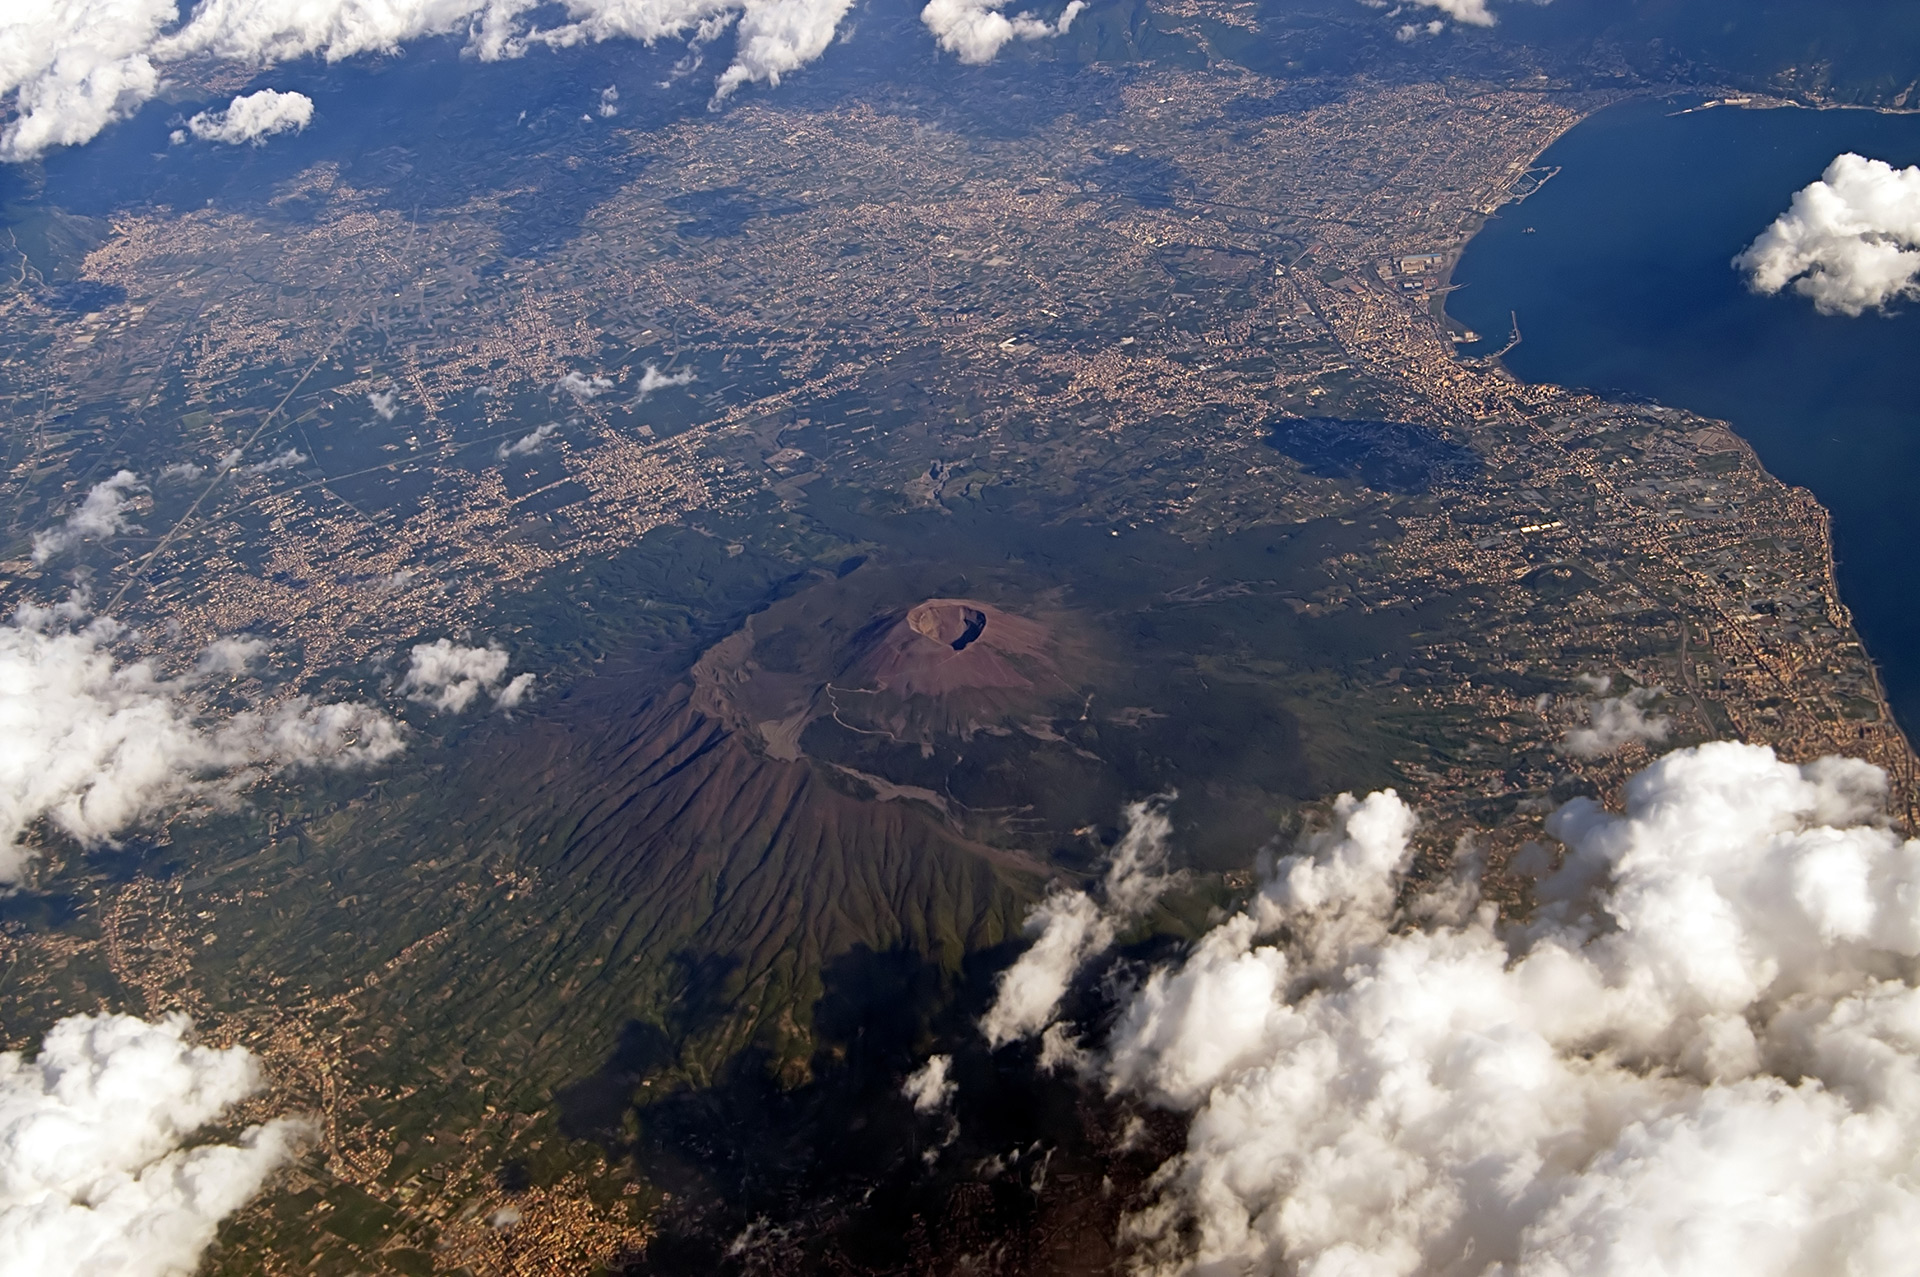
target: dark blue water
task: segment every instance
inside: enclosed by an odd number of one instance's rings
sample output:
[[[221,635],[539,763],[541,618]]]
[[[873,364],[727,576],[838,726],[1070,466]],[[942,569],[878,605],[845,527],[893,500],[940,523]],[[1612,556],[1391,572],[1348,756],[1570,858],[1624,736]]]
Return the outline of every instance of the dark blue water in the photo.
[[[1897,717],[1910,734],[1920,731],[1920,530],[1915,525],[1920,459],[1920,309],[1853,319],[1819,315],[1799,296],[1754,297],[1729,263],[1839,152],[1851,150],[1901,166],[1920,162],[1920,117],[1847,111],[1717,109],[1676,115],[1680,102],[1633,103],[1603,112],[1566,135],[1542,160],[1563,169],[1541,192],[1492,221],[1469,247],[1456,274],[1448,314],[1481,333],[1506,335],[1509,311],[1516,313],[1525,339],[1505,360],[1516,376],[1532,381],[1640,395],[1726,420],[1752,443],[1773,474],[1810,489],[1832,510],[1841,592],[1881,670]]]

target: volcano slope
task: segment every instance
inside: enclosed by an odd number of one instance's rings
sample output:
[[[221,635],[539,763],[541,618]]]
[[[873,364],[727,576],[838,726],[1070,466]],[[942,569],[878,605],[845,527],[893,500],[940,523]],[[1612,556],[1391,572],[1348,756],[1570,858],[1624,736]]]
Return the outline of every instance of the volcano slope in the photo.
[[[267,849],[230,869],[277,883],[275,917],[244,944],[211,943],[199,964],[224,999],[283,984],[339,989],[341,946],[350,940],[373,961],[407,960],[368,993],[367,1015],[403,1028],[411,1046],[382,1065],[395,1083],[412,1068],[458,1060],[506,1077],[513,1102],[537,1111],[571,1081],[596,1073],[630,1022],[651,1025],[673,1044],[657,1067],[699,1080],[750,1046],[783,1077],[805,1076],[816,1044],[812,1023],[825,965],[853,951],[913,953],[951,984],[968,953],[994,953],[1051,879],[1097,871],[1130,798],[1177,790],[1187,864],[1202,872],[1244,864],[1302,802],[1328,785],[1391,774],[1384,745],[1363,759],[1340,753],[1383,727],[1324,734],[1311,727],[1314,668],[1255,685],[1245,671],[1298,638],[1277,627],[1275,600],[1196,604],[1165,589],[1241,548],[1142,542],[1152,570],[1096,569],[1056,534],[1053,564],[1009,563],[993,537],[970,538],[975,554],[897,555],[799,570],[727,555],[712,539],[679,532],[648,545],[660,557],[630,578],[582,582],[605,625],[624,610],[662,628],[643,642],[622,631],[563,696],[520,719],[472,728],[386,782],[376,800],[328,801],[276,828]],[[671,600],[712,596],[682,622],[659,623]],[[1330,543],[1316,534],[1299,555],[1316,560]],[[560,621],[536,617],[560,644]]]
[[[968,978],[967,955],[991,968],[1009,957],[1027,906],[1055,880],[1099,871],[1127,800],[1178,791],[1175,817],[1195,891],[1172,900],[1151,925],[1189,933],[1234,870],[1325,788],[1389,781],[1417,726],[1382,695],[1335,726],[1322,698],[1345,653],[1378,650],[1421,618],[1388,616],[1362,637],[1287,604],[1328,556],[1392,531],[1386,524],[1328,521],[1202,544],[1137,533],[1116,556],[1105,530],[1046,527],[994,508],[887,519],[885,553],[855,525],[813,531],[786,556],[728,552],[726,539],[676,530],[502,612],[496,632],[536,627],[550,650],[576,652],[576,673],[549,672],[561,693],[514,718],[440,729],[370,795],[318,785],[267,814],[241,812],[180,835],[149,867],[193,863],[193,874],[125,914],[150,934],[196,931],[194,914],[236,890],[249,892],[248,925],[195,940],[193,1004],[243,1025],[298,1025],[295,1040],[344,1033],[367,1082],[333,1106],[338,1125],[388,1149],[409,1145],[377,1178],[405,1184],[436,1127],[559,1174],[569,1163],[556,1098],[604,1075],[636,1031],[654,1045],[599,1107],[619,1114],[653,1088],[709,1082],[737,1057],[793,1083],[828,1065],[816,1022],[827,968],[856,954],[908,954],[931,982],[914,1015],[933,1018]],[[134,946],[101,979],[166,992],[171,975]],[[326,1089],[296,1042],[276,1065],[291,1104]],[[1192,581],[1249,578],[1256,584],[1195,598]],[[425,1092],[403,1107],[379,1097]]]

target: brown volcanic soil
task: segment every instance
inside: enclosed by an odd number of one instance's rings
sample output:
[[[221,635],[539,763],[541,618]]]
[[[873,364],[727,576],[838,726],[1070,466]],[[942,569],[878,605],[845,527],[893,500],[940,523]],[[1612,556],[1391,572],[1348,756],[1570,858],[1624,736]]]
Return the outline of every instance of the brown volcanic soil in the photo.
[[[537,946],[452,947],[420,959],[423,972],[445,962],[445,985],[469,991],[446,1006],[468,1020],[450,1030],[472,1036],[471,1023],[517,1026],[513,1038],[533,1059],[613,1042],[623,1022],[634,1019],[670,1026],[689,1068],[712,1067],[753,1043],[791,1070],[811,1052],[810,1009],[820,996],[822,964],[850,951],[922,953],[937,968],[955,971],[964,955],[1014,935],[1047,870],[1016,853],[968,841],[920,803],[870,802],[833,783],[831,770],[811,762],[771,759],[738,732],[693,706],[686,682],[635,703],[632,687],[611,677],[586,686],[563,707],[503,739],[499,753],[485,761],[488,780],[469,776],[455,826],[474,845],[510,845],[539,884],[511,906],[509,933],[537,937]],[[399,842],[411,841],[409,822],[429,815],[404,802],[385,832]],[[523,1061],[516,1068],[535,1084],[559,1081]],[[561,1068],[579,1076],[582,1062],[572,1057]]]
[[[1090,661],[1069,617],[1056,613],[1043,622],[976,598],[914,598],[917,575],[900,569],[864,569],[847,579],[829,581],[773,605],[706,653],[694,668],[697,706],[754,736],[771,757],[792,761],[805,756],[799,739],[816,720],[828,719],[847,731],[930,752],[940,741],[969,742],[979,731],[1002,734],[1035,730],[1050,738],[1046,722],[1056,710],[1079,703],[1075,687],[1063,672],[1063,654],[1083,670]]]
[[[1070,591],[1019,563],[975,568],[966,576],[937,561],[865,562],[838,576],[819,575],[751,616],[737,631],[709,647],[694,666],[692,703],[773,760],[816,763],[827,780],[881,806],[914,805],[967,841],[1016,850],[1068,870],[1091,871],[1123,805],[1143,794],[1176,788],[1192,800],[1182,810],[1184,848],[1205,866],[1239,866],[1278,829],[1287,795],[1322,791],[1285,698],[1255,673],[1241,639],[1223,641],[1217,619],[1164,592],[1145,591],[1120,610],[1099,613],[1069,604]],[[1258,665],[1294,658],[1283,637],[1266,641]],[[1356,739],[1356,724],[1329,724],[1322,747]],[[1200,651],[1231,658],[1202,669]]]
[[[1053,640],[1046,626],[975,600],[931,599],[908,610],[854,666],[843,690],[886,692],[901,698],[921,696],[938,698],[975,690],[1010,689],[1046,693],[1067,690],[1052,657]]]

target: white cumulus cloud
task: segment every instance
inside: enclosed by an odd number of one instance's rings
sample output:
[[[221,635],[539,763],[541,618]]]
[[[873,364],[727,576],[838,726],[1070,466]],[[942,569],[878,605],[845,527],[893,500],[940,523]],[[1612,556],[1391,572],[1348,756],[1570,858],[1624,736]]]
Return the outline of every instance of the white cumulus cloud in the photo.
[[[1253,902],[1128,996],[1098,1063],[1113,1091],[1191,1115],[1185,1150],[1157,1172],[1154,1197],[1124,1225],[1139,1271],[1531,1277],[1739,1273],[1763,1277],[1909,1273],[1920,1206],[1920,841],[1904,841],[1884,821],[1885,777],[1867,764],[1834,758],[1796,767],[1763,748],[1724,743],[1673,752],[1632,779],[1619,814],[1579,799],[1550,820],[1563,862],[1537,884],[1535,917],[1512,925],[1463,894],[1451,909],[1426,910],[1405,894],[1414,816],[1391,791],[1340,803],[1333,827],[1281,862]]]
[[[286,132],[300,132],[311,122],[315,105],[305,94],[264,89],[248,95],[236,96],[223,111],[197,113],[188,122],[188,129],[196,138],[236,145],[245,142],[261,145],[268,137]]]
[[[289,447],[267,460],[244,468],[244,473],[257,474],[273,473],[277,471],[296,468],[310,460],[295,448]]]
[[[645,365],[638,387],[638,398],[643,400],[660,389],[685,386],[697,379],[693,368],[686,368],[675,374],[664,373],[654,364],[650,362]]]
[[[1795,194],[1789,207],[1734,261],[1756,293],[1776,294],[1789,287],[1811,300],[1820,313],[1853,316],[1920,296],[1920,166],[1896,170],[1885,162],[1846,152],[1833,160],[1821,178]]]
[[[191,801],[222,803],[270,771],[300,765],[350,766],[383,760],[403,748],[395,723],[371,706],[294,698],[276,707],[220,716],[203,705],[195,679],[165,679],[145,661],[119,664],[110,648],[126,631],[107,617],[89,619],[82,605],[71,603],[52,608],[22,607],[0,630],[0,884],[18,883],[33,854],[20,840],[32,825],[43,819],[83,843],[98,844],[144,819]],[[229,670],[249,647],[244,643],[209,649],[209,673]]]
[[[474,647],[457,645],[445,638],[412,647],[409,667],[400,688],[412,699],[442,712],[461,713],[483,694],[491,696],[497,708],[508,709],[520,704],[532,687],[535,676],[528,672],[504,682],[509,660],[508,652],[496,646]]]
[[[932,1056],[918,1069],[908,1076],[902,1087],[902,1093],[912,1101],[914,1109],[921,1114],[935,1113],[947,1107],[957,1090],[957,1085],[949,1076],[952,1061],[949,1055],[937,1054]]]
[[[1054,891],[1028,914],[1026,929],[1036,939],[1000,977],[994,1002],[980,1024],[990,1045],[997,1047],[1043,1030],[1053,1019],[1072,979],[1087,960],[1110,945],[1117,932],[1116,920],[1083,891]]]
[[[465,34],[468,52],[486,61],[518,57],[537,46],[557,48],[624,38],[652,45],[667,38],[707,43],[729,24],[738,24],[735,60],[715,79],[715,98],[725,98],[746,83],[778,84],[783,76],[817,59],[831,42],[851,0],[566,0],[550,6],[535,0],[204,0],[183,13],[172,0],[12,0],[0,9],[0,111],[11,116],[0,128],[0,160],[30,160],[55,147],[84,143],[158,94],[168,64],[206,56],[244,67],[264,67],[313,55],[334,62],[357,56],[392,52],[421,37]]]
[[[1007,0],[929,0],[921,15],[923,24],[933,33],[939,46],[970,65],[991,62],[1004,46],[1015,39],[1035,40],[1064,34],[1085,6],[1084,0],[1070,0],[1056,21],[1050,22],[1023,11],[1010,18],[1001,11]]]
[[[17,161],[34,158],[49,149],[88,141],[107,125],[129,115],[158,91],[161,79],[151,49],[162,28],[178,16],[172,0],[11,0],[0,8],[0,106],[12,106],[12,118],[0,126],[0,160]]]
[[[546,423],[514,441],[501,443],[495,452],[498,460],[505,461],[512,457],[540,452],[546,440],[558,431],[559,427],[554,423]]]
[[[488,0],[313,0],[295,5],[273,0],[201,0],[184,24],[156,44],[156,56],[169,62],[202,54],[250,65],[265,65],[317,54],[334,63],[360,54],[392,52],[411,39],[468,30],[478,19],[508,20],[529,5]]]
[[[177,1013],[154,1024],[126,1015],[80,1015],[61,1020],[46,1036],[36,1057],[0,1053],[0,1277],[176,1277],[194,1272],[220,1221],[258,1193],[271,1173],[288,1160],[307,1136],[307,1123],[283,1117],[246,1130],[235,1143],[186,1145],[189,1137],[259,1088],[258,1067],[244,1047],[216,1050],[190,1042],[191,1022]]]
[[[1495,18],[1488,7],[1487,0],[1414,0],[1420,6],[1436,9],[1459,22],[1470,25],[1489,27],[1495,25]]]
[[[1630,743],[1655,744],[1666,740],[1671,726],[1670,718],[1651,710],[1664,693],[1663,687],[1636,687],[1619,696],[1589,702],[1589,724],[1567,731],[1561,745],[1567,753],[1579,758],[1592,759],[1611,753]]]
[[[1031,910],[1024,926],[1035,940],[999,978],[995,1000],[979,1024],[990,1046],[996,1047],[1043,1032],[1052,1022],[1073,979],[1087,961],[1111,945],[1125,923],[1145,911],[1173,880],[1163,873],[1172,826],[1162,799],[1132,804],[1126,810],[1127,829],[1113,853],[1099,901],[1084,890],[1055,890]],[[1067,1046],[1062,1039],[1051,1054],[1059,1057]]]
[[[561,377],[557,384],[557,389],[570,395],[580,402],[589,401],[613,388],[614,383],[611,379],[595,374],[585,374],[575,371],[569,371]]]
[[[1490,0],[1410,0],[1413,6],[1437,11],[1462,24],[1486,28],[1496,26],[1497,18],[1490,6]],[[1424,37],[1436,36],[1446,29],[1445,19],[1434,19],[1423,23],[1403,23],[1396,28],[1395,38],[1402,43],[1409,43]],[[1389,18],[1400,18],[1407,6],[1398,4],[1391,7],[1383,0],[1360,0],[1369,7],[1386,10]],[[1531,4],[1547,4],[1551,0],[1530,0]]]
[[[135,493],[146,490],[134,472],[122,469],[111,477],[93,486],[79,506],[71,511],[60,526],[35,534],[32,544],[32,562],[39,565],[89,539],[104,539],[128,530],[131,525],[126,515]]]
[[[851,6],[851,0],[767,0],[743,6],[738,24],[735,60],[716,80],[715,97],[724,99],[747,83],[779,84],[782,77],[817,59],[831,43],[840,21]]]
[[[264,657],[268,646],[262,639],[229,637],[215,640],[202,651],[196,661],[195,668],[199,674],[209,676],[232,676],[247,672],[254,662]]]

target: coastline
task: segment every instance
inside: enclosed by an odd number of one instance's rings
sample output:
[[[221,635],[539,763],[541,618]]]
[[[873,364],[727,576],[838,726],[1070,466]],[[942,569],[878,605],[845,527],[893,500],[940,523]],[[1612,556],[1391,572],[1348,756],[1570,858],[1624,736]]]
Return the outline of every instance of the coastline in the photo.
[[[1854,623],[1852,609],[1846,605],[1839,582],[1832,513],[1811,489],[1785,481],[1766,467],[1755,446],[1735,421],[1702,415],[1683,409],[1668,409],[1725,432],[1764,481],[1785,491],[1808,508],[1818,528],[1820,588],[1833,601],[1832,618],[1844,637],[1841,644],[1855,646],[1863,654],[1874,703],[1889,740],[1859,753],[1888,774],[1890,812],[1910,834],[1920,831],[1920,758],[1907,731],[1894,714],[1878,661]],[[1857,104],[1810,102],[1723,89],[1685,91],[1714,94],[1710,100],[1674,115],[1717,109],[1764,111],[1794,108],[1811,111],[1861,111],[1887,115],[1920,115],[1920,108],[1869,107]],[[1429,307],[1434,318],[1451,337],[1472,332],[1447,312],[1447,301],[1463,285],[1454,280],[1463,255],[1501,211],[1523,201],[1524,196],[1477,212],[1470,232],[1446,258],[1437,275]],[[1514,341],[1500,351],[1485,355],[1460,355],[1461,362],[1519,386],[1577,396],[1603,398],[1550,382],[1529,382],[1515,374],[1505,357],[1520,340],[1516,319]],[[1602,112],[1635,101],[1653,101],[1676,93],[1676,89],[1626,92],[1585,113],[1546,142],[1528,162],[1528,173],[1535,170],[1555,144]],[[1657,400],[1649,400],[1648,405],[1664,408]],[[1474,334],[1482,342],[1488,334]],[[1792,756],[1790,745],[1782,752]]]

